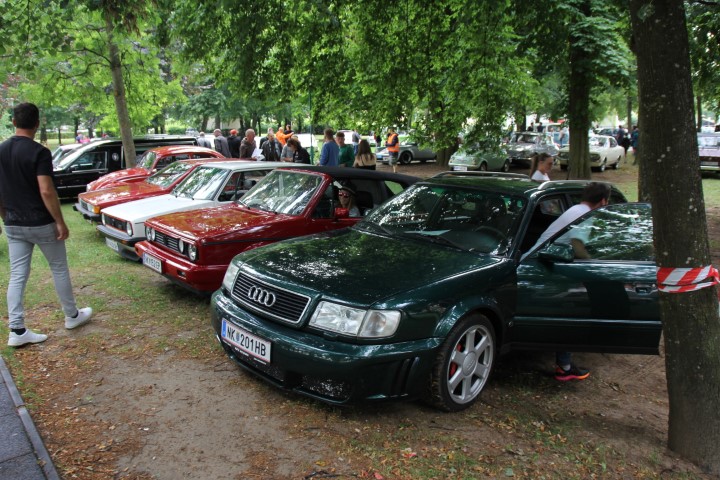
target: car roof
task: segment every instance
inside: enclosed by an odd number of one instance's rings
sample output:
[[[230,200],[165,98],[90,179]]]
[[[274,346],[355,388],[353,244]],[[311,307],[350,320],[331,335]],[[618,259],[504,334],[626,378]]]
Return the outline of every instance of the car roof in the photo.
[[[529,198],[543,192],[558,193],[581,192],[587,184],[592,183],[594,180],[556,180],[539,183],[524,175],[495,172],[456,172],[450,171],[441,173],[418,183],[423,184],[437,184],[472,188]],[[613,185],[609,182],[601,182],[611,185],[614,195],[619,195],[624,199],[624,195]]]
[[[411,185],[420,180],[420,178],[407,175],[381,171],[344,167],[332,167],[312,165],[305,165],[299,166],[298,164],[290,165],[286,163],[282,169],[310,171],[315,172],[325,173],[332,176],[335,180],[348,179],[388,180],[407,185]]]
[[[219,154],[214,150],[209,148],[192,145],[169,145],[157,147],[147,150],[147,152],[154,152],[159,155],[169,155],[191,153],[208,153]]]

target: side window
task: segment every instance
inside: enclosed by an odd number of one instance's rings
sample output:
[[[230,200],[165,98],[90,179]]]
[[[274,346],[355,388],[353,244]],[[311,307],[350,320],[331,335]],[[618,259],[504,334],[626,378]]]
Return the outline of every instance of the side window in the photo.
[[[543,233],[566,209],[566,207],[563,195],[554,195],[542,198],[535,207],[524,237],[521,244],[521,251],[526,252],[533,247]],[[580,196],[576,199],[580,202]]]
[[[573,248],[576,258],[606,261],[654,261],[654,255],[652,239],[652,221],[650,207],[645,204],[619,204],[598,209],[592,212],[582,221],[569,227],[568,231],[552,242],[556,244],[570,244]]]
[[[178,154],[180,155],[160,157],[156,163],[155,170],[159,170],[172,163],[178,160],[188,159],[190,155],[184,154]]]
[[[238,192],[238,196],[241,196],[241,191],[243,194],[243,172],[234,172],[228,179],[225,184],[218,198],[218,202],[228,202],[236,199],[236,187]]]
[[[107,168],[107,156],[106,152],[101,152],[96,151],[92,152],[87,152],[76,160],[71,167],[72,172],[73,171],[103,170]]]
[[[326,189],[323,195],[313,211],[313,218],[332,218],[334,214],[336,191],[336,189],[331,183]]]

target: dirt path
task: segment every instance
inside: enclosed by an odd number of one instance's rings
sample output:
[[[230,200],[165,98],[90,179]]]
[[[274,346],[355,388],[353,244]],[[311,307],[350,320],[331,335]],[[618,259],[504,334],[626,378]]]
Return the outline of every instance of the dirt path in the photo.
[[[99,313],[95,321],[78,331],[50,330],[52,342],[16,351],[14,359],[26,401],[63,478],[72,479],[282,479],[327,478],[421,479],[518,477],[533,478],[706,478],[695,468],[666,451],[668,409],[663,356],[578,354],[575,361],[592,368],[592,376],[585,382],[559,385],[549,374],[551,353],[519,353],[503,358],[478,404],[459,414],[444,414],[416,402],[335,408],[277,390],[236,367],[215,343],[209,323],[202,318],[207,305],[198,299],[199,322],[174,328],[169,334],[141,325],[127,332],[116,327],[127,318],[122,314]],[[185,315],[178,291],[158,277],[151,281],[169,292],[178,315]],[[441,169],[431,164],[402,167],[401,171],[425,176]],[[602,179],[624,181],[631,172],[602,173]],[[194,338],[207,347],[191,353],[185,345]],[[34,316],[52,316],[53,307],[33,311]],[[711,231],[718,233],[717,214],[711,221]]]

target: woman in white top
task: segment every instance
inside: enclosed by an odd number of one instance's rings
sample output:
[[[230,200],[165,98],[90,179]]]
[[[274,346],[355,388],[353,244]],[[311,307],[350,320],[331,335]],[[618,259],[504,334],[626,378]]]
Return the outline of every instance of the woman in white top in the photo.
[[[553,157],[546,153],[539,154],[535,154],[532,159],[531,166],[531,179],[541,183],[550,180],[549,173],[551,171],[554,161]]]

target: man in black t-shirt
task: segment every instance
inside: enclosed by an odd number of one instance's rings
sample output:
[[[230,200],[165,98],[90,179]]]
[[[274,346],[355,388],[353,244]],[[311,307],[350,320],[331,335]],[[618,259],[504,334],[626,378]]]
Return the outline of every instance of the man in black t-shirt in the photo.
[[[47,336],[25,328],[23,300],[30,269],[34,245],[38,246],[47,260],[52,272],[56,291],[60,299],[65,318],[65,327],[70,330],[88,322],[92,314],[92,308],[77,309],[72,289],[65,247],[69,232],[64,220],[53,181],[51,155],[48,149],[34,141],[39,124],[39,110],[34,104],[22,103],[14,108],[13,124],[16,128],[16,135],[0,144],[0,216],[4,221],[8,244],[10,267],[10,278],[8,283],[7,298],[10,331],[8,345],[15,347],[46,341]]]

